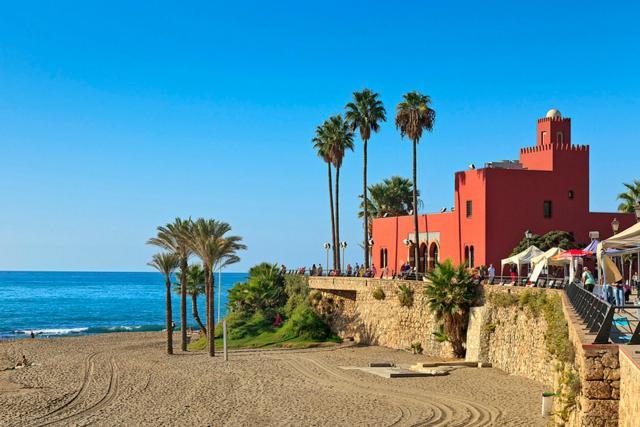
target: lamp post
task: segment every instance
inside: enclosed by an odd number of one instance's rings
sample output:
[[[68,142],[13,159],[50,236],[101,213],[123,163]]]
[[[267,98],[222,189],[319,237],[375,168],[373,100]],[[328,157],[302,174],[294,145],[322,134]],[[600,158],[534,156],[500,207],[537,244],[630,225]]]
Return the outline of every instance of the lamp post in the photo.
[[[408,256],[408,261],[410,261],[410,255],[411,257],[410,249],[413,244],[413,241],[409,239],[404,239],[403,241],[404,245],[408,248],[409,251]]]
[[[614,218],[611,223],[612,230],[614,235],[617,234],[617,233],[619,229],[620,223],[617,219],[618,218]]]
[[[329,251],[331,247],[331,244],[327,242],[323,246],[326,251],[326,266],[325,270],[328,274],[329,268],[328,270],[329,256]]]
[[[373,246],[375,242],[374,241],[371,237],[368,241],[369,247],[370,249],[368,254],[369,258],[369,265],[373,264],[372,263],[373,255]]]
[[[528,228],[524,233],[527,244],[527,248],[529,246],[531,237],[532,237],[532,233]]]
[[[347,246],[347,242],[345,241],[344,241],[340,243],[340,247],[342,248],[342,272],[346,271],[345,270],[345,250]]]

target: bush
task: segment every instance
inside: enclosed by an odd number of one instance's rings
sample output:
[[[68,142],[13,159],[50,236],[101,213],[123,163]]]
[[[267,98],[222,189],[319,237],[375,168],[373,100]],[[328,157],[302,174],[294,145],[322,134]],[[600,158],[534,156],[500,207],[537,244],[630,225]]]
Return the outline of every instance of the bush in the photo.
[[[309,296],[309,300],[312,302],[316,302],[316,303],[322,300],[322,294],[320,291],[316,290],[315,290],[311,292]]]
[[[404,307],[412,307],[414,300],[414,289],[407,285],[401,284],[398,288],[398,294],[400,305]]]
[[[264,312],[259,311],[250,315],[232,312],[228,315],[227,320],[229,338],[233,340],[240,339],[249,336],[256,336],[266,331],[272,331],[273,318],[266,316]]]
[[[332,334],[329,328],[321,318],[313,311],[311,307],[306,304],[301,304],[296,307],[291,316],[286,322],[282,329],[283,337],[292,338],[298,337],[313,340],[324,340],[330,338]]]
[[[384,291],[381,286],[377,286],[372,292],[372,294],[373,298],[377,300],[381,300],[385,299],[386,296]]]
[[[287,295],[287,301],[284,307],[284,312],[287,317],[290,317],[297,307],[307,302],[310,292],[307,277],[296,275],[287,275],[285,278],[285,291]]]
[[[421,354],[423,353],[423,349],[421,343],[419,342],[414,342],[413,344],[412,342],[410,349],[413,353],[414,354]]]

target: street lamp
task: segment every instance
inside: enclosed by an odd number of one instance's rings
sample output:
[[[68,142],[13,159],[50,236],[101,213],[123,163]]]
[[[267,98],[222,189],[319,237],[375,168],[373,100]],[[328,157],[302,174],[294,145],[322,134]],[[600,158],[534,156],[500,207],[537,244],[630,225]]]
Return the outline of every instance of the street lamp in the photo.
[[[532,232],[528,229],[527,229],[524,234],[525,234],[525,238],[528,240],[531,239],[532,235]]]
[[[326,251],[326,268],[325,270],[328,274],[329,268],[328,270],[329,256],[329,251],[331,247],[331,244],[327,242],[323,246]]]
[[[637,222],[640,222],[640,202],[634,206],[634,209]]]
[[[373,246],[375,242],[374,241],[371,237],[368,241],[368,244],[370,249],[368,253],[369,259],[369,265],[373,264],[372,263],[373,255]]]
[[[340,243],[340,247],[342,248],[342,270],[344,273],[345,267],[344,269],[345,263],[345,250],[347,246],[347,242],[345,241],[344,241]]]
[[[613,232],[614,235],[617,234],[617,233],[619,229],[620,223],[617,219],[618,218],[614,218],[612,222],[611,221],[611,225]]]

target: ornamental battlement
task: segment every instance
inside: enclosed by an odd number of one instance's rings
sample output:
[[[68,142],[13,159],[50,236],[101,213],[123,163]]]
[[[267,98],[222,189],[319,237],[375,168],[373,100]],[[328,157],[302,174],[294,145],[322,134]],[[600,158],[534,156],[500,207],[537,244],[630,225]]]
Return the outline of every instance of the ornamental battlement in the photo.
[[[550,122],[557,122],[561,121],[566,122],[570,122],[572,118],[564,118],[561,116],[553,116],[549,117],[540,118],[536,121],[539,123]]]
[[[577,152],[589,152],[591,146],[587,145],[581,145],[563,144],[554,143],[550,144],[545,144],[529,147],[525,147],[520,149],[520,154],[525,154],[543,152],[554,150],[556,151]]]

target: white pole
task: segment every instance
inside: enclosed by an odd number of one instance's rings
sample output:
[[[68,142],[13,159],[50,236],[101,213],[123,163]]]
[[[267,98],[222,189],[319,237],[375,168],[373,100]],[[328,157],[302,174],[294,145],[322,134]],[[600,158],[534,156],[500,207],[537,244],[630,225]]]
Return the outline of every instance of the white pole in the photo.
[[[227,362],[228,360],[228,356],[227,337],[227,328],[226,319],[223,319],[223,347],[224,361]]]
[[[221,290],[222,286],[221,271],[221,267],[219,267],[218,287],[218,309],[217,311],[218,319],[221,319]]]

